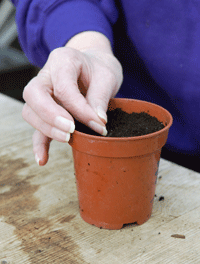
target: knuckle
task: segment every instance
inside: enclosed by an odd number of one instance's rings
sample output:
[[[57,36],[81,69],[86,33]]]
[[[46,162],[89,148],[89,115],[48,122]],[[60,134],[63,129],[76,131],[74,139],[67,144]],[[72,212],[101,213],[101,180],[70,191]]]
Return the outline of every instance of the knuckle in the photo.
[[[59,87],[55,87],[54,92],[54,94],[57,99],[62,101],[66,96],[66,92],[67,88],[66,86],[60,85]]]
[[[85,109],[83,108],[82,107],[83,102],[81,94],[80,95],[78,94],[75,96],[72,95],[68,98],[67,105],[69,109],[74,109],[72,110],[76,111],[76,109],[80,109],[78,108]]]
[[[79,52],[76,50],[70,48],[60,47],[55,49],[50,53],[49,58],[53,61],[60,61],[60,59],[64,59],[65,60],[67,59],[68,61],[72,61],[78,57]]]
[[[123,69],[121,64],[119,62],[117,66],[118,67],[117,76],[117,80],[118,78],[119,85],[121,85],[123,81]]]
[[[54,59],[59,57],[61,52],[61,49],[59,48],[57,48],[52,51],[51,52],[49,56],[49,59],[53,59],[54,61]]]
[[[24,88],[22,96],[25,101],[26,101],[29,94],[29,83],[26,87],[25,85],[25,88]]]
[[[32,90],[34,90],[34,86],[35,86],[34,84],[37,77],[34,77],[25,87],[23,91],[23,92],[22,96],[25,101],[27,101],[30,96],[31,96]]]
[[[123,69],[121,64],[116,57],[112,56],[111,59],[110,63],[111,67],[109,67],[110,71],[114,76],[115,83],[119,86],[120,86],[123,80]],[[113,77],[110,78],[113,79]]]
[[[114,84],[115,84],[117,80],[116,75],[115,73],[114,75],[114,72],[110,70],[107,72],[107,76],[109,83]]]
[[[48,58],[48,64],[49,62],[51,66],[52,64],[54,68],[56,64],[60,65],[65,59],[66,57],[66,51],[65,53],[64,48],[57,48],[52,51],[51,52]],[[67,56],[68,58],[69,56],[69,55]]]
[[[113,86],[120,87],[122,83],[123,79],[123,74],[121,70],[115,71],[115,72],[110,70],[108,73],[108,79],[109,83]]]

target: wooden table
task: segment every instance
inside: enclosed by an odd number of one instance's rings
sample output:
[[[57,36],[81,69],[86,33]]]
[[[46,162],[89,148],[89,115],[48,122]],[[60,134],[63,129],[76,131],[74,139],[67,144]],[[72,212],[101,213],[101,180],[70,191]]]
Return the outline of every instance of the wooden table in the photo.
[[[22,103],[0,94],[0,264],[13,263],[20,264],[39,263],[106,264],[151,263],[156,264],[173,263],[200,263],[200,174],[194,172],[161,159],[157,186],[152,217],[144,224],[140,226],[128,226],[120,230],[104,230],[86,223],[80,218],[76,189],[71,149],[69,145],[56,142],[52,142],[49,163],[44,167],[39,167],[35,162],[32,150],[32,143],[31,139],[33,130],[21,117]],[[171,237],[175,234],[186,236],[181,238]],[[165,200],[158,201],[162,195]]]

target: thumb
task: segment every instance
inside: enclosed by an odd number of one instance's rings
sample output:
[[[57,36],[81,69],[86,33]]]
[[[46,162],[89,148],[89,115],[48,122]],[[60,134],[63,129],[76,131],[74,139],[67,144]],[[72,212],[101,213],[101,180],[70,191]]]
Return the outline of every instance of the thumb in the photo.
[[[33,135],[32,142],[33,140],[33,151],[35,155],[35,159],[38,165],[40,166],[44,166],[48,161],[48,159],[49,155],[48,155],[51,139],[47,137],[39,131],[37,130],[36,129]]]
[[[107,119],[107,114],[106,114],[108,106],[108,102],[104,107],[104,103],[102,102],[98,102],[97,105],[99,106],[95,107],[96,106],[92,107],[100,119],[104,124],[106,124],[108,120]]]

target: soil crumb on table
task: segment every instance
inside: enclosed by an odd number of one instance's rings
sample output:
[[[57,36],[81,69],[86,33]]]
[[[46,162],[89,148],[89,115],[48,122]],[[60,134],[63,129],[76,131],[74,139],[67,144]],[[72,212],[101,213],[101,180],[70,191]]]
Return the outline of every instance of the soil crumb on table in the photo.
[[[145,112],[138,113],[132,112],[134,113],[129,114],[123,111],[119,108],[115,109],[107,112],[108,121],[106,125],[106,126],[108,133],[106,137],[131,137],[140,136],[152,133],[160,130],[164,128],[164,126],[157,118],[152,116]],[[77,130],[81,132],[93,135],[95,135],[100,136],[89,128],[82,124],[77,121],[76,121],[75,125]]]
[[[164,201],[164,196],[160,196],[159,199],[159,201]]]

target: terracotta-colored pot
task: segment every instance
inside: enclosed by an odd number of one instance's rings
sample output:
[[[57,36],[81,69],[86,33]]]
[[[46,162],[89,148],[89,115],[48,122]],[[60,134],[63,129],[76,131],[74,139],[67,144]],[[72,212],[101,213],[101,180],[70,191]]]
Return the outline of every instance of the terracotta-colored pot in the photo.
[[[143,101],[131,99],[111,99],[109,105],[109,109],[120,108],[127,113],[138,112],[146,112],[155,117],[166,126],[161,130],[147,135],[134,137],[123,137],[117,138],[109,137],[95,136],[76,131],[72,135],[69,144],[72,145],[80,211],[80,215],[85,221],[98,227],[110,229],[120,229],[126,224],[137,223],[139,226],[150,218],[152,211],[156,182],[161,151],[167,140],[169,128],[172,124],[172,116],[167,110],[157,105]]]

